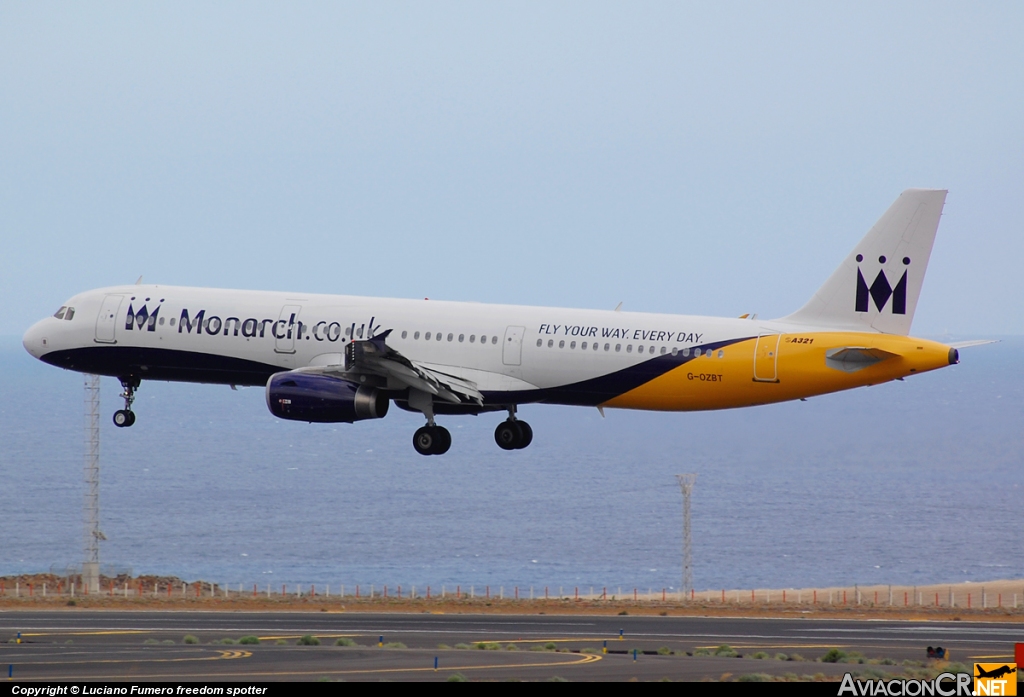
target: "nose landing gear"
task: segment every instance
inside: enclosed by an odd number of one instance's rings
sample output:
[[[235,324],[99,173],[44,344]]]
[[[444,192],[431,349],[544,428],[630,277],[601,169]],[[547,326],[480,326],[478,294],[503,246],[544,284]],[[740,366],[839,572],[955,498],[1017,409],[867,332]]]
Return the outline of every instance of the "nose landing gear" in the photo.
[[[139,378],[133,377],[122,377],[120,380],[123,390],[120,396],[124,399],[125,405],[124,409],[116,411],[113,416],[114,425],[120,428],[132,426],[136,420],[136,416],[131,409],[132,404],[135,398],[135,391],[139,386],[141,382]]]

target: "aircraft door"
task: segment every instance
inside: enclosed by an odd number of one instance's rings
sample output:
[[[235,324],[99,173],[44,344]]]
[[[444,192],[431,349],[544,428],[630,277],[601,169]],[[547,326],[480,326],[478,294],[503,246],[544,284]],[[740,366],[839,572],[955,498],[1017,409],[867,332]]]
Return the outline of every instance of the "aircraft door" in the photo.
[[[119,295],[106,295],[103,301],[96,321],[95,332],[95,341],[99,343],[116,343],[115,333],[116,327],[116,323],[120,307],[123,301],[123,296]]]
[[[295,342],[298,331],[298,319],[302,307],[298,305],[285,305],[282,309],[278,320],[273,326],[273,332],[275,339],[275,353],[292,354],[296,353]]]
[[[521,365],[522,342],[525,332],[525,327],[515,326],[507,326],[503,343],[503,364],[511,366],[517,366]]]
[[[768,382],[779,382],[777,370],[778,351],[782,334],[763,334],[758,336],[755,347],[753,381]]]

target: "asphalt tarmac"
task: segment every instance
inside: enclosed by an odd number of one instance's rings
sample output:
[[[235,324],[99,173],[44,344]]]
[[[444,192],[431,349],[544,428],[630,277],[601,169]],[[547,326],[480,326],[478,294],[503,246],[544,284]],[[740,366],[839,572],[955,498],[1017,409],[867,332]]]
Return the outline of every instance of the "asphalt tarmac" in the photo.
[[[339,613],[14,611],[0,613],[0,642],[21,636],[22,643],[0,643],[0,667],[12,669],[15,680],[161,681],[394,680],[444,680],[456,672],[471,680],[547,680],[557,677],[573,681],[618,680],[702,680],[755,673],[838,676],[852,669],[895,670],[887,665],[858,666],[813,662],[833,647],[869,658],[924,661],[927,646],[944,646],[958,662],[1013,660],[1013,643],[1024,641],[1024,624],[994,623],[683,617]],[[689,653],[727,644],[743,657],[651,655],[659,649]],[[756,652],[799,656],[806,660],[752,659]],[[242,636],[259,636],[260,645],[220,644],[223,639],[237,640]],[[300,646],[295,642],[305,634],[319,638],[320,646]],[[476,649],[478,642],[501,644],[500,650]],[[359,646],[334,646],[341,637],[355,641]],[[183,644],[185,634],[197,637],[199,644]]]

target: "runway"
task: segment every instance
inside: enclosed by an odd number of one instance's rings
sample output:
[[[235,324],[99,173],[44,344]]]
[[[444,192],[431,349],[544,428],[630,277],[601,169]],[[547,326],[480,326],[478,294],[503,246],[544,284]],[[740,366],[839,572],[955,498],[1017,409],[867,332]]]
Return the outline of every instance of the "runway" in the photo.
[[[471,680],[546,680],[556,677],[572,680],[701,680],[756,673],[836,676],[860,666],[812,662],[832,648],[861,653],[866,658],[924,661],[926,647],[940,645],[950,650],[953,660],[969,664],[976,660],[1012,660],[1014,642],[1024,641],[1024,624],[995,623],[605,616],[388,614],[378,613],[285,613],[32,611],[0,613],[0,640],[6,641],[21,632],[22,644],[0,643],[0,666],[12,666],[15,680],[173,681],[380,680],[444,680],[456,672]],[[649,655],[660,648],[689,653],[726,644],[743,657]],[[760,660],[751,657],[758,652],[801,657],[808,660]],[[260,637],[259,646],[218,643],[248,635]],[[318,637],[320,646],[295,645],[304,634]],[[342,636],[358,643],[356,647],[334,646]],[[498,650],[476,649],[478,642],[501,644]],[[199,644],[183,644],[185,634],[197,637]],[[893,667],[873,664],[871,668],[885,672]],[[378,647],[381,642],[407,648]]]

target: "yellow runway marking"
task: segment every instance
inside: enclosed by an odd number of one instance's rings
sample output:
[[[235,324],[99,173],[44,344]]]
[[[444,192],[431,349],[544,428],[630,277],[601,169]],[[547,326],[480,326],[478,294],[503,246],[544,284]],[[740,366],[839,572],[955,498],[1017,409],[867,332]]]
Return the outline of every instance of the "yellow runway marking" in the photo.
[[[973,659],[991,659],[1006,660],[1015,657],[1011,655],[986,655],[984,656],[968,656],[968,658]]]
[[[346,638],[367,636],[367,637],[372,635],[347,633],[337,634],[325,634],[320,633],[316,634],[309,634],[316,638]],[[307,634],[296,634],[294,635],[285,635],[263,636],[258,637],[261,641],[265,641],[287,639],[298,639]]]
[[[509,640],[511,639],[495,640],[486,640],[467,642],[474,646],[480,643],[557,643],[577,642],[600,641],[619,641],[618,637],[603,637],[599,638],[587,637],[574,637],[570,638],[525,639]]]
[[[135,663],[151,663],[184,662],[228,660],[251,657],[252,653],[248,651],[218,650],[219,656],[212,656],[166,659],[152,659],[148,658],[126,659],[69,660],[47,661],[18,661],[18,665],[41,665],[58,664],[62,665],[79,664]]]
[[[435,672],[434,667],[370,669],[265,672],[217,673],[206,677],[215,678],[242,677],[250,678],[284,676],[339,675],[406,673],[422,673]],[[540,662],[520,664],[501,664],[440,667],[436,672],[445,672],[511,668],[540,668],[562,666],[580,666],[600,661],[603,657],[599,655],[587,655],[572,661]],[[183,679],[180,674],[141,674],[134,677],[149,679],[159,678],[174,679]],[[47,676],[38,680],[80,680],[83,676]],[[91,681],[120,679],[124,676],[95,676],[91,675],[86,678]],[[203,676],[186,676],[190,678]]]
[[[133,634],[139,634],[154,633],[154,630],[108,630],[106,631],[91,631],[69,632],[56,632],[22,633],[22,637],[45,636],[89,636],[110,635]]]
[[[740,645],[735,645],[729,644],[730,648],[737,649],[772,648],[797,648],[808,649],[853,648],[853,645],[831,644],[762,644]],[[698,649],[717,649],[720,645],[697,646]]]

